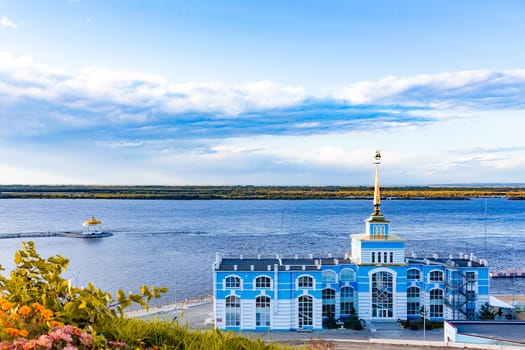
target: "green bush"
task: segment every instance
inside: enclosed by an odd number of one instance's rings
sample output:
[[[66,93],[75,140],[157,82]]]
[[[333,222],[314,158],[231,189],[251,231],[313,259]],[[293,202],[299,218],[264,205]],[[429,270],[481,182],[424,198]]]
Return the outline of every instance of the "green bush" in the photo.
[[[128,318],[122,318],[103,331],[106,336],[113,339],[118,339],[132,347],[149,348],[184,349],[190,350],[193,349],[240,349],[271,350],[288,349],[288,347],[277,344],[268,344],[259,339],[251,339],[243,337],[236,333],[232,332],[224,332],[217,330],[192,330],[186,325],[181,327],[177,322],[155,319],[143,320]]]

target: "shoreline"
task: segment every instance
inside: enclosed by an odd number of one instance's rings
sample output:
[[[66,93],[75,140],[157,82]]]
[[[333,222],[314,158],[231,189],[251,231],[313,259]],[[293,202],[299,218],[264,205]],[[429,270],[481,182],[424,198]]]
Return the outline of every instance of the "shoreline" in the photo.
[[[248,186],[117,186],[63,185],[0,185],[0,198],[5,199],[104,199],[145,200],[315,200],[368,200],[372,198],[373,187],[367,186]],[[390,200],[465,200],[477,198],[506,198],[510,200],[525,200],[525,184],[492,184],[472,185],[466,184],[450,185],[390,186],[382,187],[382,198]]]
[[[213,299],[211,295],[196,297],[183,300],[183,301],[171,303],[168,303],[164,305],[153,305],[148,308],[148,310],[142,308],[126,311],[124,313],[127,317],[131,317],[140,318],[157,316],[170,313],[179,311],[188,310],[195,307],[212,303]]]

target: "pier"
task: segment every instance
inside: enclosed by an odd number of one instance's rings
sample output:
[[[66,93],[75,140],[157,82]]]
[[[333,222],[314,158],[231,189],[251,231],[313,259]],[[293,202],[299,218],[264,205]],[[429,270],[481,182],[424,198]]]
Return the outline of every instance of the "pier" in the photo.
[[[516,278],[525,278],[525,270],[508,270],[504,271],[494,271],[490,272],[490,277],[493,278],[505,278],[509,279]]]
[[[0,233],[0,239],[19,238],[29,238],[52,237],[59,237],[82,238],[99,238],[112,236],[113,234],[109,232],[84,233],[81,231],[59,231],[55,232],[33,232],[11,233]]]

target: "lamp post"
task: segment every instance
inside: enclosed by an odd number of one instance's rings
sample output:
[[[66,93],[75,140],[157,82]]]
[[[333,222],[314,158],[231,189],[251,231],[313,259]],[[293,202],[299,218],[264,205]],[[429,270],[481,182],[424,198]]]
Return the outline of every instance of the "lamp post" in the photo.
[[[423,307],[423,329],[424,341],[426,341],[426,309],[424,305]]]
[[[423,293],[423,305],[420,310],[420,313],[423,318],[423,336],[425,342],[426,340],[426,318],[427,314],[426,303],[426,288],[424,288]]]

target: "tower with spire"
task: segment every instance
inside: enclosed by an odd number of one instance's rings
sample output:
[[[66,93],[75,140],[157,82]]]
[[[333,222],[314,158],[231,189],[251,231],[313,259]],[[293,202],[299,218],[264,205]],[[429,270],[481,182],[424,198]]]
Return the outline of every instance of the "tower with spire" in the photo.
[[[365,220],[365,233],[351,235],[352,255],[352,260],[359,264],[404,264],[405,259],[404,250],[404,244],[405,240],[389,233],[389,222],[381,212],[380,206],[381,202],[379,179],[379,166],[381,163],[381,152],[377,150],[375,156],[374,164],[375,166],[375,174],[373,204],[373,211],[370,217]]]
[[[373,211],[370,217],[365,220],[366,224],[366,233],[370,236],[375,239],[388,239],[389,230],[389,221],[385,219],[384,215],[380,212],[380,200],[381,202],[379,179],[379,167],[381,160],[381,155],[379,150],[376,151],[374,165],[375,163],[375,179],[374,186],[373,207]]]

